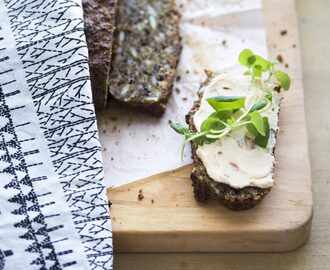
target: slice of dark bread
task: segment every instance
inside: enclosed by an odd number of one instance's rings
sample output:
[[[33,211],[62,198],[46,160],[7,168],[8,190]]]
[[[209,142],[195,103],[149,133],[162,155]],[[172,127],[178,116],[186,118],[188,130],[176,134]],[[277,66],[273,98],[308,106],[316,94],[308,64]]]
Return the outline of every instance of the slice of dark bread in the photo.
[[[172,91],[173,81],[181,49],[178,25],[179,19],[179,15],[176,9],[174,0],[118,0],[116,16],[116,25],[115,40],[110,75],[110,92],[115,99],[129,106],[156,116],[161,116],[164,112],[166,108],[166,103]]]
[[[109,74],[112,51],[113,35],[115,27],[114,25],[115,13],[115,8],[116,0],[82,0],[84,15],[84,28],[88,47],[90,75],[93,97],[93,101],[96,109],[106,109],[109,85]]]
[[[210,199],[218,200],[225,206],[231,210],[240,211],[250,209],[260,202],[269,192],[271,188],[246,187],[239,189],[234,188],[227,184],[217,182],[209,177],[203,163],[196,154],[197,147],[198,147],[196,143],[192,141],[191,144],[194,167],[191,174],[191,178],[194,189],[194,194],[196,199],[201,202],[204,202]],[[186,121],[189,126],[190,130],[195,132],[196,128],[194,124],[193,117],[199,108],[203,93],[199,90],[199,99],[194,104],[194,105],[186,117]],[[214,76],[212,72],[207,72],[208,77],[202,86],[206,86]]]

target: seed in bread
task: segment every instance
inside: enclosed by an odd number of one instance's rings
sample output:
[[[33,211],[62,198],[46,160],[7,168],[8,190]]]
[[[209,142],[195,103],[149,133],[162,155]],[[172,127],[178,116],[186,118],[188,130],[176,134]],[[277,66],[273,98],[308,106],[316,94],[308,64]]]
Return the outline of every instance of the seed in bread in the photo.
[[[178,27],[179,17],[178,13],[175,8],[175,4],[173,0],[157,0],[153,1],[143,0],[119,0],[117,9],[116,22],[115,42],[110,74],[110,92],[115,99],[127,105],[154,115],[159,116],[163,114],[166,108],[166,103],[171,93],[175,72],[181,49],[179,39],[179,31]]]

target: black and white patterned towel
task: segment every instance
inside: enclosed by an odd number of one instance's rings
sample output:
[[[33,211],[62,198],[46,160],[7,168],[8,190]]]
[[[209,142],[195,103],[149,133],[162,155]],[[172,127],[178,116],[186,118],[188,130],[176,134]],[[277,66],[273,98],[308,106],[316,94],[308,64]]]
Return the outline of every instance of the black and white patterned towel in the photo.
[[[86,44],[83,29],[82,9],[80,0],[0,0],[0,269],[69,269],[112,269],[112,233],[104,183],[100,146],[91,95]]]

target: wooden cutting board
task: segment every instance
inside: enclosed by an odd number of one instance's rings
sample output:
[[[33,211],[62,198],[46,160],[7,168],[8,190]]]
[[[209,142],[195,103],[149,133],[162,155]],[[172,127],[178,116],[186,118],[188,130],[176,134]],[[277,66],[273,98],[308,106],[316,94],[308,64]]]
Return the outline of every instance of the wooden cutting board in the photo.
[[[294,0],[279,0],[275,2],[271,0],[263,0],[265,25],[267,32],[268,45],[270,57],[275,60],[279,54],[284,58],[282,65],[294,79],[291,90],[285,94],[280,116],[280,126],[283,131],[279,133],[276,151],[277,165],[275,171],[275,179],[276,183],[271,192],[262,203],[253,209],[242,212],[231,212],[216,202],[200,204],[195,201],[189,176],[192,169],[191,165],[169,172],[158,175],[117,188],[107,190],[112,202],[111,211],[113,230],[114,248],[115,252],[235,252],[288,251],[296,248],[303,244],[309,236],[312,217],[312,190],[309,157],[308,151],[299,45],[297,18]],[[139,191],[144,196],[143,200],[138,200]]]

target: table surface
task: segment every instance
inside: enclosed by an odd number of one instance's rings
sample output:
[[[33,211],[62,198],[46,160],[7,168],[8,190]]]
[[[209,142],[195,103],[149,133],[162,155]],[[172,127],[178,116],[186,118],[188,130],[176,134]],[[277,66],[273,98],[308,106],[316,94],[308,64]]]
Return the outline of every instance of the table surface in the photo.
[[[330,1],[324,0],[296,0],[299,18],[302,60],[303,66],[303,76],[309,140],[309,145],[311,161],[314,193],[314,217],[311,237],[305,245],[297,250],[287,253],[224,253],[202,254],[116,254],[115,259],[115,270],[147,270],[151,269],[168,270],[185,269],[189,270],[204,269],[230,270],[235,269],[278,270],[295,269],[300,270],[311,269],[315,270],[322,269],[329,269],[330,257],[330,213],[329,209],[330,203],[330,197],[328,193],[330,189],[330,168],[329,164],[330,150],[330,118],[325,117],[330,108],[328,103],[330,99],[330,61],[328,55],[328,48],[330,48]]]

